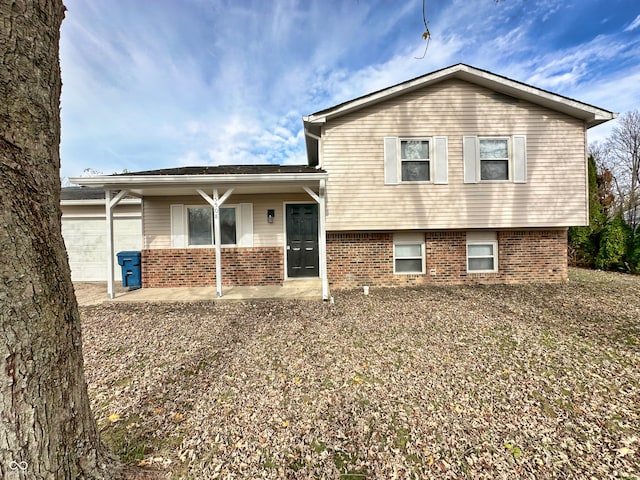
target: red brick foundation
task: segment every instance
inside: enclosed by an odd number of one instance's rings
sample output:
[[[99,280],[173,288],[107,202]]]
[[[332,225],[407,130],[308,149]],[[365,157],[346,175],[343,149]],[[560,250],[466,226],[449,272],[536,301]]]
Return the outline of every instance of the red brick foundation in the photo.
[[[216,282],[215,267],[215,248],[191,248],[187,249],[142,250],[142,281],[143,287],[170,287],[215,286]],[[282,285],[284,277],[283,249],[278,247],[255,247],[253,248],[223,248],[221,261],[223,285],[231,286]]]
[[[393,232],[327,233],[327,259],[329,280],[331,288],[355,288],[363,285],[380,286],[403,286],[429,284],[484,283],[513,283],[542,282],[559,283],[567,280],[567,230],[539,230],[497,231],[499,271],[495,273],[469,274],[466,270],[466,231],[425,232],[426,274],[397,275],[393,273]]]
[[[539,230],[497,231],[499,269],[497,273],[468,274],[466,270],[466,231],[425,231],[426,274],[393,274],[393,232],[369,232],[327,233],[327,268],[331,288],[355,288],[363,285],[378,286],[409,286],[429,284],[490,283],[519,283],[536,282],[559,283],[567,280],[567,230]],[[142,250],[142,287],[168,287],[215,286],[215,251],[212,247],[182,249]],[[222,250],[222,279],[225,286],[283,285],[284,277],[283,249],[279,247],[227,248]]]

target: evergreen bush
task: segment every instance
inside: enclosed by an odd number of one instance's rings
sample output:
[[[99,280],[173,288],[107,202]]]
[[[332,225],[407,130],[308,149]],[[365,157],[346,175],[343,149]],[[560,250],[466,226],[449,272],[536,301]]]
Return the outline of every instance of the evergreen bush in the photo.
[[[627,253],[629,249],[629,242],[632,237],[632,231],[621,216],[616,216],[605,225],[601,232],[598,252],[595,261],[595,267],[604,270],[621,269],[626,269]]]

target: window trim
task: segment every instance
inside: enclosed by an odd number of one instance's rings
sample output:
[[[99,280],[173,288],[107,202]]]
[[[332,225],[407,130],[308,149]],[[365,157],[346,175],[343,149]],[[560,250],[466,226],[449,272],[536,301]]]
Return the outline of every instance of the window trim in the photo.
[[[498,240],[467,240],[466,245],[466,253],[467,273],[475,274],[476,273],[494,273],[498,272]],[[489,270],[474,270],[470,269],[469,260],[477,258],[493,258],[493,269]],[[484,255],[480,256],[470,256],[469,251],[469,245],[491,245],[492,247],[493,255],[491,256]]]
[[[393,239],[393,273],[396,275],[411,275],[426,274],[425,241],[423,234],[396,234]],[[396,259],[403,259],[412,260],[421,259],[421,271],[414,271],[410,272],[402,271],[400,272],[396,270]],[[396,245],[420,245],[421,253],[420,257],[415,256],[409,257],[396,257]]]
[[[398,137],[397,141],[398,171],[398,184],[430,184],[434,183],[434,137],[412,137],[409,136],[405,137]],[[417,161],[424,161],[428,162],[429,168],[428,167],[429,179],[427,180],[418,180],[406,181],[402,179],[402,165],[403,161],[402,157],[402,141],[427,141],[429,146],[429,159],[420,159]],[[409,159],[405,159],[404,161],[412,161]]]
[[[184,205],[184,227],[186,248],[215,248],[215,243],[208,245],[207,244],[201,245],[191,245],[189,235],[189,218],[188,210],[191,208],[210,208],[212,211],[212,222],[211,226],[212,236],[212,240],[214,237],[214,228],[213,207],[208,204],[191,204],[187,205]],[[241,232],[239,228],[239,220],[238,216],[240,210],[240,204],[225,204],[219,208],[222,209],[233,209],[235,212],[235,229],[236,243],[230,244],[221,244],[221,247],[228,248],[237,247]]]
[[[513,155],[512,140],[510,136],[498,135],[500,136],[477,136],[476,153],[477,183],[509,183],[513,182]],[[480,152],[480,144],[482,140],[505,140],[507,143],[507,170],[508,175],[507,179],[499,180],[482,180],[482,160]],[[496,159],[500,161],[505,159]],[[484,159],[488,161],[492,159]]]

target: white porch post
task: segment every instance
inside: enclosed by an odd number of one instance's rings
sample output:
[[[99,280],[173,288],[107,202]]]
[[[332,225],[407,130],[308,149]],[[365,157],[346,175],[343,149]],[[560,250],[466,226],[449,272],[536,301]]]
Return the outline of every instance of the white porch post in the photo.
[[[320,180],[319,193],[319,237],[320,269],[321,275],[323,300],[329,300],[329,286],[327,270],[326,239],[326,185],[325,187],[326,181],[324,180]]]
[[[325,187],[326,181],[322,178],[319,185],[319,194],[315,194],[309,187],[302,187],[318,204],[319,208],[319,249],[320,275],[322,283],[322,292],[323,300],[329,300],[329,290],[327,270],[326,247],[326,224],[325,220],[326,212],[326,202]]]
[[[118,204],[129,192],[128,190],[121,190],[112,200],[111,195],[111,190],[105,189],[105,196],[106,222],[107,244],[107,290],[108,298],[112,300],[115,296],[114,291],[114,242],[113,219],[113,210]]]
[[[214,232],[216,272],[216,288],[218,298],[223,296],[222,288],[221,255],[221,233],[219,211],[221,205],[226,201],[233,191],[233,187],[225,192],[222,197],[219,197],[217,188],[213,188],[213,198],[209,197],[205,192],[199,189],[196,191],[213,207],[214,217]]]
[[[109,299],[114,299],[114,263],[113,259],[114,255],[114,245],[113,224],[113,220],[111,204],[111,190],[106,189],[105,194],[106,220],[107,250],[107,295]]]
[[[218,191],[216,187],[213,191],[213,195],[214,227],[215,256],[216,266],[215,264],[216,275],[216,282],[217,296],[222,298],[223,294],[222,292],[221,263],[221,233],[219,213],[219,207],[220,209]]]

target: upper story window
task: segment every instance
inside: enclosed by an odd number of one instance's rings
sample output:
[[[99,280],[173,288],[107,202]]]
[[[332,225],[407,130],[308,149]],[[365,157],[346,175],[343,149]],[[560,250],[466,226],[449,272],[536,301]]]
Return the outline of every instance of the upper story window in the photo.
[[[508,138],[479,138],[480,181],[508,181],[510,178],[510,147]]]
[[[429,139],[400,139],[401,180],[404,182],[423,182],[431,180],[430,169],[430,143]]]
[[[213,211],[211,207],[203,206],[193,207],[187,207],[187,238],[189,246],[209,246],[214,244]],[[236,211],[236,207],[220,208],[221,245],[235,245],[237,236]]]
[[[503,182],[522,183],[527,183],[527,151],[525,135],[514,135],[510,136],[463,136],[464,183],[494,182],[499,183]]]
[[[448,184],[448,136],[432,136],[430,137],[384,137],[384,185],[398,185],[404,183],[415,183],[419,184],[430,183],[434,185]],[[422,184],[415,187],[422,188]]]

